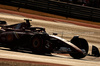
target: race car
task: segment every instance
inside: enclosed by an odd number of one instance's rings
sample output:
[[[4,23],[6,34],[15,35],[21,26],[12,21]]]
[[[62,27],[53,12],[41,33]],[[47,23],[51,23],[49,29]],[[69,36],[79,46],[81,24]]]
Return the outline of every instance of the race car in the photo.
[[[75,36],[69,41],[66,40],[57,36],[53,35],[49,35],[45,30],[45,28],[39,27],[32,27],[32,25],[30,23],[31,20],[29,19],[23,19],[26,21],[21,23],[11,25],[7,25],[6,21],[0,21],[0,28],[1,26],[0,33],[0,46],[10,48],[11,50],[18,51],[20,49],[22,49],[32,51],[32,53],[39,54],[44,54],[59,53],[59,52],[61,53],[70,54],[70,56],[76,59],[84,58],[87,55],[88,51],[89,48],[88,43],[84,38],[79,38],[79,36]]]

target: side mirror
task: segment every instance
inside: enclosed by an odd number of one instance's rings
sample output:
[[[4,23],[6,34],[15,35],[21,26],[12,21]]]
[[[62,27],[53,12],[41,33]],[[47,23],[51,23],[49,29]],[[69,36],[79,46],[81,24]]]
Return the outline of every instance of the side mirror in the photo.
[[[59,35],[57,33],[53,33],[53,35]]]
[[[23,19],[26,21],[33,21],[30,19]]]

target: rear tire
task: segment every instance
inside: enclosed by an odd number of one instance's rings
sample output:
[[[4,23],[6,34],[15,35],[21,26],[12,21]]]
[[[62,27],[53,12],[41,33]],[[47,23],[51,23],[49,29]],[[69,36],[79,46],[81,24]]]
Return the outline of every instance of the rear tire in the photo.
[[[70,53],[70,57],[71,56],[76,59],[84,58],[87,54],[88,52],[89,47],[87,41],[85,39],[81,38],[76,37],[78,38],[74,38],[71,40],[71,44],[72,43],[78,47],[78,48],[82,49],[82,50],[84,54],[80,53]]]
[[[32,46],[31,45],[32,48],[32,53],[39,54],[45,54],[44,47],[44,43],[42,37],[38,35],[34,36],[32,39],[32,44],[31,42]]]

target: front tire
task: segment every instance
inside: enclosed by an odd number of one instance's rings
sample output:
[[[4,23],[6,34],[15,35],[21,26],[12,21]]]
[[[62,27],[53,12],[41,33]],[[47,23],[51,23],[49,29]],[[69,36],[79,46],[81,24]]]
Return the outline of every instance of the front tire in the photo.
[[[71,43],[72,43],[78,47],[78,48],[82,49],[83,53],[84,54],[80,53],[70,53],[70,57],[71,56],[76,59],[78,59],[83,58],[87,55],[89,47],[87,41],[85,39],[76,37],[77,38],[73,38],[71,41]]]

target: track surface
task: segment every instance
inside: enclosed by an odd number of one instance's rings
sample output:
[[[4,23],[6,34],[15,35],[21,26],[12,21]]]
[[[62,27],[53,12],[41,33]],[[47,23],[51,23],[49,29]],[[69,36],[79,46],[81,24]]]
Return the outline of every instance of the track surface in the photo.
[[[34,20],[30,23],[34,26],[47,28],[46,29],[46,31],[50,34],[52,34],[54,32],[58,33],[58,36],[60,36],[68,40],[69,40],[75,35],[80,35],[80,37],[82,37],[88,40],[90,48],[89,50],[89,54],[91,51],[91,47],[92,45],[96,45],[100,50],[100,40],[99,42],[100,36],[100,29],[92,28],[88,27],[80,26],[74,24],[68,23],[63,23],[59,21],[59,22],[48,21],[35,19],[31,19]],[[47,56],[35,55],[27,53],[15,52],[10,51],[0,50],[0,58],[16,59],[19,60],[35,61],[44,62],[53,63],[67,65],[82,66],[80,65],[85,66],[99,66],[100,64],[100,58],[92,57],[86,56],[88,57],[79,60],[73,59],[69,56],[57,55],[54,54],[54,56]],[[21,22],[25,21],[22,19],[27,18],[19,15],[11,14],[4,13],[0,13],[0,20],[4,20],[8,22],[8,24],[13,24]]]

